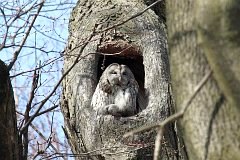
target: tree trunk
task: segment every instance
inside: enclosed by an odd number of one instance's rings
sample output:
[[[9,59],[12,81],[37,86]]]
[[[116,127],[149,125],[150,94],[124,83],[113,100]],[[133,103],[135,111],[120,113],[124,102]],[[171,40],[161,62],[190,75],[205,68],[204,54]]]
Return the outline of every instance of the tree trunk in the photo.
[[[0,59],[0,154],[2,158],[9,160],[18,160],[19,158],[19,150],[18,141],[17,128],[16,117],[15,106],[12,87],[10,82],[8,70],[6,65]]]
[[[176,104],[177,110],[182,109],[184,103],[190,96],[197,85],[208,71],[212,70],[213,74],[204,86],[193,100],[180,123],[189,158],[193,160],[216,160],[222,160],[239,159],[240,155],[240,134],[239,130],[240,126],[239,108],[240,104],[240,53],[240,49],[239,45],[240,39],[240,23],[238,19],[240,11],[240,3],[236,0],[224,0],[220,2],[216,0],[211,1],[169,0],[166,7],[167,13],[167,22],[169,37],[170,59],[172,77],[174,94],[176,98]]]
[[[132,159],[145,160],[152,159],[153,155],[154,141],[156,135],[155,131],[150,131],[136,135],[133,138],[123,139],[122,135],[127,132],[142,125],[147,125],[158,122],[169,116],[172,112],[172,103],[170,91],[169,65],[167,52],[166,29],[162,16],[161,8],[155,8],[155,13],[152,9],[139,16],[130,20],[122,25],[109,28],[108,27],[115,25],[127,19],[133,15],[140,12],[148,6],[141,1],[122,1],[108,0],[96,1],[80,0],[77,4],[73,11],[70,19],[69,30],[70,34],[67,47],[64,54],[64,73],[73,64],[77,56],[81,54],[79,61],[66,78],[63,83],[63,98],[61,107],[65,118],[65,129],[72,151],[80,157],[79,159],[116,159],[121,160]],[[92,96],[102,72],[101,67],[106,67],[113,62],[126,64],[132,70],[140,87],[142,98],[142,111],[135,116],[123,118],[119,118],[104,116],[97,119],[96,114],[90,106]],[[180,159],[179,147],[179,143],[172,124],[167,127],[165,132],[161,159]],[[103,56],[97,52],[112,54],[118,53],[120,54],[109,56]]]

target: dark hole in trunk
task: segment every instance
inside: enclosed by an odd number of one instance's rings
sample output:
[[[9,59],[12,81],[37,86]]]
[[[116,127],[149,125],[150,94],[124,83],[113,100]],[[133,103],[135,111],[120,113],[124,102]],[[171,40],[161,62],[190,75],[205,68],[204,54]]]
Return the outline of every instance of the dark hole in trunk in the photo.
[[[115,63],[127,65],[131,70],[133,72],[134,76],[137,81],[139,85],[140,90],[139,93],[139,103],[141,103],[139,106],[139,111],[140,111],[146,108],[147,102],[147,97],[145,91],[144,84],[145,74],[143,62],[143,57],[139,55],[134,57],[133,59],[131,56],[131,58],[124,56],[114,55],[108,56],[110,55],[104,57],[103,55],[100,55],[98,63],[98,74],[97,76],[98,80],[99,80],[103,72],[110,64]],[[104,66],[104,69],[101,68]]]

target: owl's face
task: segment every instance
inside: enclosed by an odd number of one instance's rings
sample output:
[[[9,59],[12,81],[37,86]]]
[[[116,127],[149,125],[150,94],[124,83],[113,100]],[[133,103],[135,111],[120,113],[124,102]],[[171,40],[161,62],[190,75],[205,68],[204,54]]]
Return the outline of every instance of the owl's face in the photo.
[[[129,82],[130,78],[132,78],[133,75],[129,68],[125,65],[121,65],[114,63],[107,67],[107,70],[106,68],[108,82],[109,82],[111,86],[118,85],[122,87],[125,86],[127,86]]]

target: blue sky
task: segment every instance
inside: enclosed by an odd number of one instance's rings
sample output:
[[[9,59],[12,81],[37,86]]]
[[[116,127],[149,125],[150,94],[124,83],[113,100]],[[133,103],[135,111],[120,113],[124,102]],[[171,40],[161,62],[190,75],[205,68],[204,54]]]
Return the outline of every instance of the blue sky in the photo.
[[[61,71],[63,64],[63,60],[60,53],[63,51],[67,41],[68,33],[68,22],[71,10],[75,6],[76,0],[63,0],[65,1],[57,0],[55,1],[47,0],[44,5],[38,17],[37,18],[25,44],[19,55],[18,59],[15,64],[10,73],[11,76],[15,75],[22,72],[32,70],[36,67],[49,63],[50,64],[41,69],[40,72],[39,88],[35,94],[36,96],[33,102],[33,111],[42,99],[43,99],[47,96],[61,76]],[[24,26],[28,17],[30,16],[29,22],[38,9],[36,8],[19,18],[9,27],[8,36],[6,43],[7,48],[3,48],[0,52],[0,59],[4,61],[7,65],[11,61],[14,52],[24,36],[26,31],[26,26],[19,30],[19,34],[14,38],[12,37],[19,27]],[[26,104],[29,98],[29,94],[31,87],[33,72],[27,72],[11,79],[12,84],[14,89],[15,99],[17,106],[17,112],[24,113]],[[58,138],[60,139],[60,143],[65,144],[63,132],[61,126],[63,126],[63,120],[59,107],[55,112],[51,112],[46,115],[40,116],[34,120],[33,124],[41,128],[40,131],[48,138],[51,132],[51,123],[48,119],[53,120],[53,126],[56,130]],[[35,3],[39,3],[42,1],[20,0],[0,0],[0,6],[4,13],[9,25],[19,8],[23,8],[23,11],[26,10]],[[45,106],[44,110],[54,105],[57,105],[59,101],[61,91],[59,87],[56,93]],[[0,13],[0,43],[2,43],[4,35],[6,32],[6,27],[4,23],[4,18],[2,13]],[[33,136],[31,143],[36,146],[36,141],[39,137],[31,128],[30,130],[36,137]],[[19,119],[18,124],[20,124],[22,118],[19,114]]]

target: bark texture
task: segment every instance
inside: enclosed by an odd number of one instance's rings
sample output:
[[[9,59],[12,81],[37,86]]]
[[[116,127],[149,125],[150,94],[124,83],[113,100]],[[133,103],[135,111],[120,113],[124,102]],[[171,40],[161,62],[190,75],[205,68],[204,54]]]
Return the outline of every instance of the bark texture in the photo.
[[[18,160],[19,158],[18,140],[17,129],[16,116],[15,109],[15,105],[12,88],[7,67],[0,59],[0,153],[0,157],[9,160]]]
[[[68,41],[68,45],[65,51],[64,69],[65,73],[77,55],[82,54],[79,62],[68,75],[63,83],[63,98],[61,106],[65,117],[65,129],[69,142],[74,153],[79,154],[80,159],[107,159],[111,160],[115,159],[120,160],[132,159],[145,160],[152,159],[155,135],[155,131],[151,131],[139,134],[129,139],[123,139],[122,136],[125,132],[129,131],[142,125],[146,125],[158,122],[169,116],[172,112],[171,107],[172,102],[170,92],[168,55],[167,54],[166,27],[159,8],[155,8],[155,13],[153,10],[149,10],[142,15],[135,18],[122,25],[106,30],[106,28],[121,22],[146,8],[146,4],[142,1],[138,0],[131,1],[125,0],[98,0],[94,1],[88,0],[81,0],[77,4],[72,13],[69,28],[70,35]],[[116,118],[109,116],[105,116],[97,118],[90,105],[92,96],[102,72],[101,66],[105,67],[109,64],[114,62],[126,64],[132,71],[141,88],[143,105],[142,110],[138,115],[125,118]],[[162,152],[162,159],[179,159],[180,157],[178,141],[174,130],[173,125],[169,125],[166,130]],[[113,53],[122,52],[115,56],[101,56],[95,52]],[[87,46],[83,44],[87,42]]]
[[[169,37],[170,60],[174,94],[176,98],[176,102],[177,110],[180,110],[184,103],[190,96],[197,85],[208,71],[211,69],[213,74],[194,100],[181,121],[181,127],[189,158],[193,160],[222,160],[239,159],[240,155],[240,134],[239,130],[240,126],[239,108],[240,92],[240,62],[240,49],[239,45],[240,35],[240,23],[237,19],[240,12],[240,3],[236,0],[210,1],[194,0],[181,0],[177,1],[171,0],[167,2],[167,22]]]

